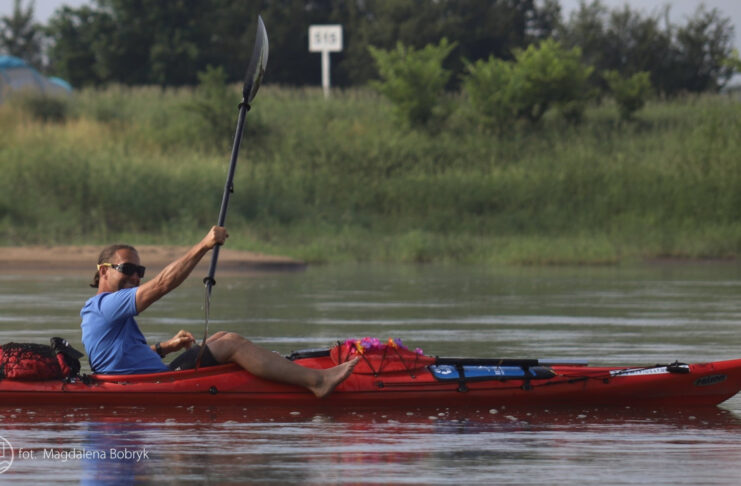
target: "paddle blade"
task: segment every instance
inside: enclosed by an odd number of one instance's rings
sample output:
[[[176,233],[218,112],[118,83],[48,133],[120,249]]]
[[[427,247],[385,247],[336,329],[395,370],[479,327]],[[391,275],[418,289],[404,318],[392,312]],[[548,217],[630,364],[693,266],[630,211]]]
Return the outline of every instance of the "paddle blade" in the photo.
[[[255,44],[245,78],[245,83],[243,89],[243,96],[244,100],[248,105],[253,100],[258,90],[266,68],[269,49],[267,33],[261,16],[258,16],[258,21]]]

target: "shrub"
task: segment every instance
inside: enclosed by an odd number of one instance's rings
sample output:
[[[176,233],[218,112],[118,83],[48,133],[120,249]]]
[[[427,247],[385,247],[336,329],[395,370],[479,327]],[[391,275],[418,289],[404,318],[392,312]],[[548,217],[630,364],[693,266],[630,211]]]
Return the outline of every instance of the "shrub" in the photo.
[[[532,45],[525,50],[515,51],[515,61],[509,62],[491,57],[486,61],[481,60],[466,64],[467,73],[463,82],[463,87],[473,109],[484,126],[500,131],[520,118],[536,124],[552,105],[568,120],[574,122],[580,121],[590,95],[587,80],[593,69],[581,64],[581,51],[577,48],[566,50],[553,40],[546,40],[536,47]]]
[[[620,113],[620,119],[626,121],[632,119],[635,112],[644,106],[646,99],[649,95],[651,90],[650,73],[646,71],[637,73],[628,78],[624,77],[614,70],[603,72],[603,77],[607,83],[612,96],[618,105]]]
[[[199,84],[194,97],[182,106],[189,113],[195,116],[201,126],[200,132],[206,144],[218,148],[223,148],[229,144],[234,132],[235,106],[237,98],[227,83],[227,76],[223,67],[215,67],[209,65],[206,70],[198,73]]]
[[[723,62],[723,66],[732,69],[734,73],[741,73],[741,58],[739,54],[739,49],[733,49],[731,53]]]
[[[531,44],[527,49],[515,51],[516,73],[520,87],[519,98],[520,116],[534,122],[539,121],[551,105],[556,106],[563,115],[572,120],[580,120],[587,100],[591,96],[587,81],[594,68],[585,66],[581,63],[581,50],[576,47],[567,51],[561,44],[548,38],[537,46]]]
[[[518,110],[517,103],[517,86],[514,73],[515,66],[513,63],[491,57],[487,61],[479,60],[474,63],[465,62],[467,74],[463,81],[463,90],[466,94],[471,107],[481,125],[487,128],[500,132],[516,118]]]
[[[62,122],[66,120],[68,116],[70,106],[68,100],[64,98],[55,96],[49,96],[44,94],[28,93],[24,93],[18,99],[18,103],[22,110],[30,114],[34,119],[45,122]]]
[[[444,102],[445,87],[452,73],[442,67],[442,63],[456,45],[443,38],[438,45],[429,44],[420,50],[405,46],[399,42],[394,50],[387,51],[370,46],[369,50],[376,63],[382,81],[373,83],[373,86],[393,103],[397,116],[401,122],[412,127],[432,127],[433,122],[443,121],[450,113],[451,107]]]

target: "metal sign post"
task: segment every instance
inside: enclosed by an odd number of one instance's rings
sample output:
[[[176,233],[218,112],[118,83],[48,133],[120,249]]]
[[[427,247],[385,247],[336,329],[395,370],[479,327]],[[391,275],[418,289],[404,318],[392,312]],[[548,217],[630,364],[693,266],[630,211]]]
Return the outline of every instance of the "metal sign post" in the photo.
[[[329,98],[330,82],[330,52],[340,52],[343,48],[343,34],[342,25],[313,25],[309,27],[309,52],[321,52],[322,72],[322,85],[325,98]]]

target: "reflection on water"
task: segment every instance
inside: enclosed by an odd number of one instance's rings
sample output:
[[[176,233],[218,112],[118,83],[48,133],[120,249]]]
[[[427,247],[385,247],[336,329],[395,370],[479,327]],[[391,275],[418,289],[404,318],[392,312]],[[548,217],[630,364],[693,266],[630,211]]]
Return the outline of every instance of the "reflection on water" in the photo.
[[[343,482],[450,483],[465,470],[469,483],[486,484],[511,481],[520,484],[552,484],[555,476],[576,482],[643,483],[653,478],[680,484],[708,484],[708,479],[731,485],[738,472],[741,418],[733,412],[717,408],[694,410],[615,410],[595,409],[573,410],[438,410],[434,409],[310,412],[287,409],[126,408],[109,410],[96,408],[68,410],[64,415],[49,409],[0,410],[14,421],[4,423],[4,436],[17,448],[35,451],[35,459],[17,459],[9,472],[10,477],[44,479],[79,477],[90,484],[115,479],[118,484],[167,481],[177,478],[204,481],[270,481],[294,483]],[[66,452],[69,459],[58,458]]]
[[[229,408],[16,408],[0,404],[0,434],[14,446],[16,454],[12,467],[0,477],[24,482],[149,483],[173,482],[390,483],[552,484],[569,482],[583,484],[735,484],[741,476],[741,398],[736,396],[719,408],[688,410],[581,409],[577,410],[459,409],[368,410],[325,410]],[[637,268],[555,269],[496,269],[437,266],[350,266],[312,268],[300,273],[222,277],[214,291],[210,328],[235,330],[280,353],[360,336],[397,337],[434,355],[585,358],[594,363],[651,364],[656,362],[731,359],[741,356],[741,273],[735,265],[651,266]],[[53,334],[64,337],[81,350],[78,309],[90,294],[86,279],[0,276],[0,341],[46,342]],[[201,334],[203,289],[195,278],[140,316],[140,323],[150,342],[167,338],[182,328]]]

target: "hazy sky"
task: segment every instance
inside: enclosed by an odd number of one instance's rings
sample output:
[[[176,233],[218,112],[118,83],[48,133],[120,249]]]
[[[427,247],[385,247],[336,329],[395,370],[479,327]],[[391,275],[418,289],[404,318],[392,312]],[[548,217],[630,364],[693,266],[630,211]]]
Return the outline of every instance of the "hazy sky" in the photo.
[[[741,0],[655,0],[601,0],[603,4],[612,9],[621,7],[627,4],[634,10],[647,14],[659,13],[665,5],[670,5],[670,21],[675,24],[684,25],[700,5],[704,5],[709,10],[714,8],[718,10],[725,16],[729,17],[735,29],[735,46],[741,50]],[[568,19],[568,14],[579,6],[579,0],[560,0],[564,19]]]
[[[741,0],[610,0],[601,1],[610,8],[619,7],[627,3],[633,8],[648,14],[656,12],[665,5],[671,5],[670,17],[672,22],[678,24],[684,24],[700,4],[704,4],[709,8],[716,8],[731,19],[736,31],[735,44],[741,51]],[[42,23],[46,22],[56,9],[63,5],[75,7],[91,2],[88,0],[35,0],[35,12],[37,20]],[[564,15],[567,19],[569,13],[579,5],[579,0],[560,0]],[[14,0],[0,0],[0,16],[11,14],[13,8]],[[23,5],[28,6],[28,0],[23,0]]]
[[[66,5],[72,7],[77,7],[82,5],[92,3],[87,0],[35,0],[35,6],[34,10],[37,21],[45,23],[55,10],[61,6]],[[4,16],[12,13],[14,4],[14,0],[0,0],[0,16]],[[25,9],[29,4],[29,0],[23,0],[22,5]]]

